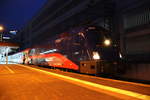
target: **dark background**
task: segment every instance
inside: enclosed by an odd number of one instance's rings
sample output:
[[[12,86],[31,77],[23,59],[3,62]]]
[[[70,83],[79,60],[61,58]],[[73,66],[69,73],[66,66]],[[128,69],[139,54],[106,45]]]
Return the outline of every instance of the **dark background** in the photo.
[[[5,30],[14,30],[19,29],[25,25],[36,13],[44,4],[47,0],[0,0],[0,24],[5,25],[3,26],[7,29]]]

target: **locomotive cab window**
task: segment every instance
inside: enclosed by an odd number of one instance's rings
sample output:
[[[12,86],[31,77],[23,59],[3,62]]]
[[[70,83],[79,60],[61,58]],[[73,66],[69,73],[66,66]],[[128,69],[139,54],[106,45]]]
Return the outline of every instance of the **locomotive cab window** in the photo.
[[[105,36],[106,38],[105,33],[107,32],[100,31],[97,29],[88,29],[86,35],[88,41],[90,41],[90,43],[98,45],[101,45],[103,43]]]

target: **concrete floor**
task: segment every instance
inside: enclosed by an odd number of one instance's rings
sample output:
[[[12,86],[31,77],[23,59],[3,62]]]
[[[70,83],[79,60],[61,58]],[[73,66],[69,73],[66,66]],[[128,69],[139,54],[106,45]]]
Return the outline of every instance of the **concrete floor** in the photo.
[[[96,89],[91,89],[84,87],[78,83],[73,83],[69,82],[64,79],[57,78],[56,76],[45,74],[38,71],[28,69],[28,68],[17,65],[12,65],[0,65],[0,100],[120,100],[122,99],[127,100],[125,95],[125,97],[120,98],[119,95],[114,97],[110,91],[110,94],[105,92],[103,94],[103,90],[97,91],[94,90]],[[130,98],[129,100],[139,100],[136,98]],[[147,91],[145,88],[145,92],[150,90],[149,86],[148,88],[147,86]],[[59,73],[59,72],[60,71],[56,72]],[[60,75],[62,73],[61,71]],[[88,77],[87,75],[86,79]],[[51,70],[46,70],[49,71]],[[90,75],[89,78],[91,77]],[[106,82],[107,84],[107,79]]]

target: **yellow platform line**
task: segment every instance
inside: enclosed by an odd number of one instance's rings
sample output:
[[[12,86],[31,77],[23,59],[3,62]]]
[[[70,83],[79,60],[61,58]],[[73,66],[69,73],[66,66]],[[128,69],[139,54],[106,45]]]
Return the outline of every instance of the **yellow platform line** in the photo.
[[[11,72],[12,73],[16,73],[6,65],[5,64],[5,68]]]
[[[93,90],[95,90],[94,87],[100,89],[106,90],[112,92],[113,92],[124,95],[132,97],[139,99],[146,100],[150,100],[150,96],[148,95],[146,95],[130,91],[116,88],[112,87],[99,84],[83,80],[78,79],[71,77],[58,74],[51,72],[45,71],[40,69],[34,68],[28,66],[17,64],[17,65],[27,68],[41,72],[51,75],[61,78],[69,80],[80,83],[81,85],[81,83],[89,86],[93,87]]]

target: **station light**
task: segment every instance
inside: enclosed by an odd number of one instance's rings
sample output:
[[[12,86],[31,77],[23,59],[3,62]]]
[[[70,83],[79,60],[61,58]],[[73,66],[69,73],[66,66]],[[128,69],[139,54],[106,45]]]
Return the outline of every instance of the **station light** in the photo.
[[[4,39],[10,39],[10,37],[1,37]]]
[[[17,30],[11,30],[13,31],[9,31],[9,33],[16,34],[17,32]]]
[[[4,27],[2,26],[0,26],[0,31],[3,31],[4,29]]]
[[[1,32],[5,31],[4,30],[4,28],[1,24],[0,27],[0,32]],[[0,33],[0,40],[2,43],[3,37],[2,33]]]

